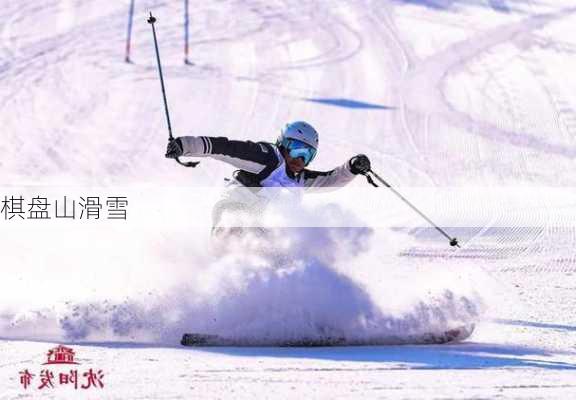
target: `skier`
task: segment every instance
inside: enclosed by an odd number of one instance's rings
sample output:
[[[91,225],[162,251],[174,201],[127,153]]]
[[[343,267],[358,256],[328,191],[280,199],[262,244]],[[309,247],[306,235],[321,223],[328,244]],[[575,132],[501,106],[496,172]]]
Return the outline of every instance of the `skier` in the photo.
[[[342,165],[329,171],[316,171],[305,168],[310,164],[317,154],[319,140],[317,131],[307,122],[298,121],[286,124],[275,143],[231,140],[225,137],[185,136],[176,138],[167,144],[166,158],[176,158],[182,156],[209,157],[226,162],[240,169],[234,172],[230,185],[230,189],[215,206],[213,212],[213,233],[217,233],[219,223],[225,211],[243,211],[254,216],[260,213],[265,202],[258,194],[258,188],[279,187],[289,188],[308,187],[341,187],[352,181],[356,175],[367,173],[371,167],[368,157],[362,154],[356,155]]]

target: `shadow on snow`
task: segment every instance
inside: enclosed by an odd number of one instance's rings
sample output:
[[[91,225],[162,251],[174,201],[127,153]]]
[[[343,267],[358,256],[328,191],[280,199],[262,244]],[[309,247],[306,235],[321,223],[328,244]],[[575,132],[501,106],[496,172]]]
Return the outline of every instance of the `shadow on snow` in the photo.
[[[350,99],[340,98],[303,98],[302,100],[328,105],[347,108],[360,109],[373,109],[388,110],[392,110],[395,108],[393,107],[376,104],[358,101]]]
[[[293,347],[184,347],[177,345],[146,343],[112,342],[57,342],[61,344],[79,347],[85,346],[115,349],[126,349],[161,348],[210,353],[241,357],[256,357],[310,359],[316,360],[385,363],[369,370],[405,370],[464,369],[509,368],[537,368],[551,370],[576,370],[576,364],[544,359],[555,356],[543,349],[532,347],[491,344],[467,343],[448,345],[405,345],[383,346],[317,347],[311,348]],[[0,338],[0,340],[57,343],[52,341]]]
[[[440,369],[473,369],[526,367],[556,370],[576,370],[576,364],[563,362],[531,358],[529,356],[550,357],[554,356],[542,349],[527,347],[518,347],[499,345],[466,343],[454,345],[432,345],[420,346],[416,345],[396,346],[325,347],[319,348],[201,348],[202,351],[244,357],[260,357],[301,358],[338,361],[373,362],[380,363],[390,363],[394,365],[384,365],[379,368],[383,370],[400,369],[413,369],[417,370]]]

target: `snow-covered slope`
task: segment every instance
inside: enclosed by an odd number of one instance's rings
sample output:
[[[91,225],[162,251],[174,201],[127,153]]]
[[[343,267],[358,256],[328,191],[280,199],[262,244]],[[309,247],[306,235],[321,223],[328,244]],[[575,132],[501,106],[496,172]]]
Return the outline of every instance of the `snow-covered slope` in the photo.
[[[129,1],[66,0],[34,1],[10,1],[0,9],[0,113],[3,129],[0,156],[2,201],[0,256],[3,274],[0,284],[0,397],[76,397],[77,390],[21,388],[19,372],[26,368],[39,375],[46,352],[56,343],[72,343],[81,363],[105,370],[104,398],[255,397],[266,391],[274,397],[494,398],[569,398],[576,390],[571,378],[576,368],[575,245],[573,194],[576,126],[574,8],[569,1],[366,0],[362,1],[192,1],[190,12],[191,66],[183,63],[183,2],[137,1],[130,64],[123,63]],[[186,169],[163,157],[167,135],[150,27],[145,21],[149,10],[155,13],[174,135],[222,135],[238,139],[273,141],[284,122],[303,118],[319,128],[322,146],[313,168],[330,169],[358,153],[369,154],[375,171],[407,191],[419,188],[412,200],[462,241],[463,249],[451,249],[436,231],[420,228],[424,223],[392,195],[373,190],[359,177],[341,204],[329,194],[298,212],[327,226],[284,230],[280,235],[218,248],[209,238],[210,208],[232,167],[206,159],[196,169]],[[437,332],[475,321],[476,333],[460,345],[307,349],[272,348],[192,350],[177,347],[181,332],[197,331],[257,338],[279,338],[333,334],[356,338]],[[100,220],[70,219],[31,220],[28,202],[38,196],[59,203],[97,196],[104,203]],[[127,221],[106,219],[106,198],[127,196]],[[24,197],[24,220],[4,208],[9,198]],[[523,187],[521,201],[501,207],[514,187]],[[449,193],[465,194],[457,201]]]

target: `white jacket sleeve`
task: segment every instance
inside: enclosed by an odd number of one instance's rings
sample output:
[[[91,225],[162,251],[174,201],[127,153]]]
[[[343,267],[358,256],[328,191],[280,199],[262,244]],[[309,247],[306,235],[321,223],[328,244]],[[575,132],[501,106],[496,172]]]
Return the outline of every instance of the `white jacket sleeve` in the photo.
[[[307,170],[304,171],[304,187],[341,187],[347,185],[357,176],[351,172],[348,160],[346,163],[332,170],[323,172]]]
[[[179,138],[182,144],[183,150],[183,156],[190,156],[199,157],[208,156],[209,154],[207,151],[208,147],[206,146],[205,137],[184,136]]]

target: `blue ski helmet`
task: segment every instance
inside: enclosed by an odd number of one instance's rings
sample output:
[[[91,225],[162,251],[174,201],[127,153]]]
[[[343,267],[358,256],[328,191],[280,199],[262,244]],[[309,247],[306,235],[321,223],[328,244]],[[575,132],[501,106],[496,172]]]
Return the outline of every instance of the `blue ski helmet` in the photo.
[[[308,165],[314,158],[317,152],[319,139],[317,131],[309,124],[303,121],[298,121],[289,123],[282,129],[281,134],[278,138],[276,144],[283,147],[289,153],[291,158],[296,158],[300,157],[304,159],[305,164]]]

